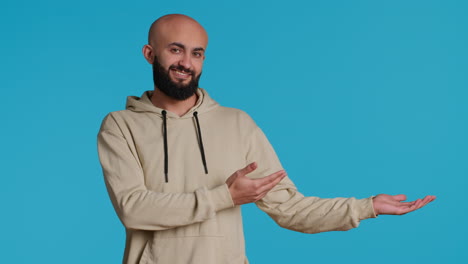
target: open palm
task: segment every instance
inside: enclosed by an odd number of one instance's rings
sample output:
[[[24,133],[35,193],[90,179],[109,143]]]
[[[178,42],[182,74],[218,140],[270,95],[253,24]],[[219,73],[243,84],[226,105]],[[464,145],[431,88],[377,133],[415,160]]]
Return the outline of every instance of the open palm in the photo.
[[[407,199],[405,194],[395,195],[380,194],[373,198],[373,203],[375,212],[378,216],[379,214],[396,215],[402,215],[416,210],[422,208],[422,207],[436,199],[436,197],[432,195],[428,195],[424,198],[409,202],[403,202]]]

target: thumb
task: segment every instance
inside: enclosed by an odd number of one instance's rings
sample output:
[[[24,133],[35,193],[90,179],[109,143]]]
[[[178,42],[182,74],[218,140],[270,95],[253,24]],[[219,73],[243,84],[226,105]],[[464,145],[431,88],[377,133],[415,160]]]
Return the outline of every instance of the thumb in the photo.
[[[250,173],[256,169],[257,167],[257,163],[255,162],[253,162],[249,164],[245,167],[239,170],[239,174],[243,176],[244,176],[249,173]]]
[[[403,201],[405,201],[407,199],[406,195],[402,194],[398,194],[400,195],[393,195],[393,199],[400,202]]]

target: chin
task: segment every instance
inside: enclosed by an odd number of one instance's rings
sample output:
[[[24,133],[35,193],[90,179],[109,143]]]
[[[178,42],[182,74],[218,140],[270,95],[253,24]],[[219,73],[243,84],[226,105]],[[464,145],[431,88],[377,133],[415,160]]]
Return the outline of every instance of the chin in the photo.
[[[181,82],[179,81],[180,82],[176,82],[177,86],[179,86],[181,88],[186,88],[190,85],[190,81],[185,81]]]

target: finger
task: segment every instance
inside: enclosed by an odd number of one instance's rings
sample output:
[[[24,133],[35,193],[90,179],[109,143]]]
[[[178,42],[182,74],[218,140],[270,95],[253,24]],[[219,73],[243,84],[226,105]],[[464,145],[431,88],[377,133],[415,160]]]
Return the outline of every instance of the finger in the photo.
[[[414,206],[411,207],[411,211],[414,211],[423,207],[429,203],[431,200],[432,202],[432,198],[431,196],[427,196],[422,199],[417,199],[415,202]]]
[[[286,174],[284,170],[280,170],[265,177],[257,179],[253,179],[257,182],[257,184],[261,185],[265,185],[270,183],[274,181],[278,178],[282,177]]]
[[[426,197],[422,199],[418,199],[414,201],[410,202],[399,202],[398,204],[401,206],[410,206],[417,202],[416,201],[420,200],[422,204],[422,206],[423,206],[432,201],[432,196],[426,196]]]
[[[413,205],[409,206],[400,207],[399,212],[399,214],[405,214],[413,211],[419,208],[422,203],[422,201],[421,199],[417,199],[414,203]]]
[[[232,175],[226,180],[226,184],[227,184],[229,188],[237,177],[237,174],[234,174]]]
[[[273,181],[269,182],[268,182],[260,187],[259,186],[258,192],[267,194],[266,193],[268,192],[273,188],[282,180],[286,177],[286,173],[284,171],[283,173],[278,176],[280,177],[275,178]]]
[[[423,199],[417,199],[415,204],[411,207],[411,211],[415,211],[415,210],[419,209],[425,205],[425,203]]]
[[[255,202],[256,202],[264,198],[268,193],[268,191],[267,191],[265,192],[264,192],[256,197],[255,198]]]
[[[238,171],[241,175],[245,175],[252,172],[253,171],[257,168],[257,163],[255,162],[253,162],[247,165],[247,166],[243,168]]]
[[[398,202],[398,206],[410,206],[415,205],[413,204],[417,201],[413,201],[411,202]]]
[[[398,194],[400,195],[393,195],[392,198],[397,201],[402,202],[400,201],[405,201],[407,199],[406,195],[402,194]]]
[[[436,198],[436,197],[432,195],[428,195],[424,198],[426,199],[427,198],[429,202],[431,202],[435,200]]]
[[[260,193],[255,199],[255,201],[257,201],[261,199],[267,195],[284,177],[277,179],[276,181],[269,184],[265,186],[262,186],[260,190],[259,189]]]
[[[434,197],[429,195],[424,198],[422,203],[424,203],[420,206],[422,207],[426,205],[434,200]]]
[[[419,209],[423,207],[429,203],[435,200],[436,197],[434,196],[429,195],[421,199],[417,199],[414,203],[413,205],[409,206],[408,207],[401,210],[401,214],[405,214]]]
[[[414,211],[418,209],[419,209],[425,205],[425,203],[423,199],[418,199],[418,201],[414,206],[414,208],[412,208],[412,211]]]

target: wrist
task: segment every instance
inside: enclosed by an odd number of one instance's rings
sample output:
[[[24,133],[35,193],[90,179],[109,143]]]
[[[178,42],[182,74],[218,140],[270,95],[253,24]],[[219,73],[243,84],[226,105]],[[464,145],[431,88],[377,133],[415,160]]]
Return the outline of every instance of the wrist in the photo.
[[[210,192],[215,210],[218,211],[233,207],[235,206],[230,190],[226,183],[222,185],[218,186],[213,189],[210,190]]]
[[[375,200],[376,196],[372,196],[371,199],[372,197],[371,201],[372,199],[372,206],[375,216],[377,217],[380,213],[377,209],[377,204],[376,206],[377,201]]]

